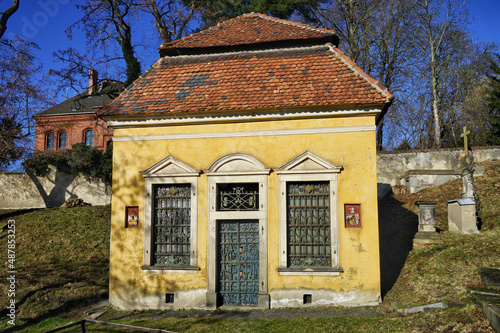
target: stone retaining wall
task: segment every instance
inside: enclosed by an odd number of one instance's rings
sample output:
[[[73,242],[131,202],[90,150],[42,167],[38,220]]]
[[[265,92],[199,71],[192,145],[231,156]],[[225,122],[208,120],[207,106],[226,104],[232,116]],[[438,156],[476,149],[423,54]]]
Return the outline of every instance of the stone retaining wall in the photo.
[[[109,205],[111,202],[111,188],[99,180],[94,180],[90,181],[80,174],[73,175],[51,167],[50,173],[44,177],[36,177],[31,172],[25,173],[0,173],[0,209],[17,209],[53,207],[62,205],[64,201],[70,198],[80,198],[93,205]]]
[[[423,150],[401,151],[379,152],[377,156],[377,165],[378,183],[392,186],[403,185],[411,186],[410,193],[426,187],[435,186],[455,179],[460,177],[460,159],[463,154],[463,149],[457,148],[449,149]],[[471,152],[475,163],[489,161],[500,160],[500,146],[491,146],[489,147],[473,147]]]

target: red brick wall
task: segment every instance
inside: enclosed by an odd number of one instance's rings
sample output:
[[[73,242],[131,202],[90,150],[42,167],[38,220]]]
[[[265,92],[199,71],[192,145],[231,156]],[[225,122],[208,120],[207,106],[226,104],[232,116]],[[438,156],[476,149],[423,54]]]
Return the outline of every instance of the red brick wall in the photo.
[[[54,150],[58,150],[59,140],[59,134],[66,131],[67,137],[66,148],[71,148],[74,144],[85,142],[85,132],[88,130],[94,130],[94,147],[100,149],[105,150],[109,141],[111,141],[113,130],[107,127],[107,123],[101,119],[97,118],[95,114],[83,114],[79,115],[64,115],[40,117],[35,118],[36,125],[35,136],[35,154],[42,152],[47,150],[47,135],[51,132],[55,133]]]

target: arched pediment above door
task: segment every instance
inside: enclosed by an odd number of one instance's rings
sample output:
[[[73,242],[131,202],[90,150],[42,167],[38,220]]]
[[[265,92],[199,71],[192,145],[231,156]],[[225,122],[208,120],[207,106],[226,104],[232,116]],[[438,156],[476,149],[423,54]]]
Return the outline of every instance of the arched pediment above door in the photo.
[[[266,168],[263,163],[254,157],[250,155],[242,153],[232,153],[224,156],[218,159],[211,165],[209,169],[205,171],[208,175],[237,175],[244,174],[248,175],[253,174],[269,174],[271,168]]]

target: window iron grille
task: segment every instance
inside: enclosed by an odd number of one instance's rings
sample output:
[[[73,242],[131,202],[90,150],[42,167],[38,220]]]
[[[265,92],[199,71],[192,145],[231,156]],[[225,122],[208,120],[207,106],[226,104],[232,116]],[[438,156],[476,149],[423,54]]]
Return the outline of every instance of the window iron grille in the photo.
[[[153,265],[176,266],[190,266],[190,247],[191,225],[191,184],[178,184],[172,185],[168,185],[155,185],[154,192],[155,196],[154,215],[153,242]]]
[[[287,234],[288,266],[296,268],[314,268],[331,267],[331,232],[330,207],[329,182],[289,182],[287,185]]]

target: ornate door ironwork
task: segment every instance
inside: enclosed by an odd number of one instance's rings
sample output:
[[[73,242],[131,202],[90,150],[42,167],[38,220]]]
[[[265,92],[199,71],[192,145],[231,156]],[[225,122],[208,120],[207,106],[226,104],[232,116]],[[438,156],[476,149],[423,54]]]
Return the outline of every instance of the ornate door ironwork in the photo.
[[[218,273],[219,277],[219,290],[221,297],[221,305],[226,306],[257,306],[258,302],[259,282],[259,245],[258,220],[224,220],[218,222],[219,248]]]
[[[258,204],[259,204],[259,183],[230,183],[226,184],[222,183],[217,185],[217,211],[254,211],[259,210]]]

